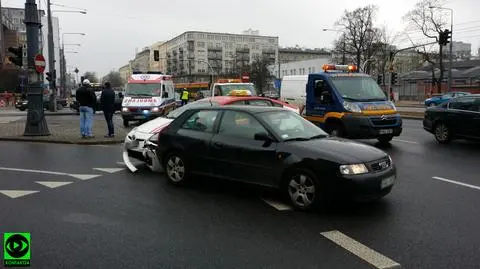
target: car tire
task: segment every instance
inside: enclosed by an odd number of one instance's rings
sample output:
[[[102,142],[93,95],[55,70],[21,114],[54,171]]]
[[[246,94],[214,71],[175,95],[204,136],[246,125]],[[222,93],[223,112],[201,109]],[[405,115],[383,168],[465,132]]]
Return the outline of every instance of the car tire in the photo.
[[[393,135],[383,135],[377,138],[380,144],[387,144],[391,142],[393,138]]]
[[[439,143],[444,144],[448,144],[452,139],[452,134],[449,127],[445,124],[443,123],[439,123],[434,125],[434,134],[435,138]]]
[[[434,104],[433,102],[429,104],[429,107],[434,107],[435,106],[435,102]]]
[[[332,124],[327,124],[327,128],[328,132],[331,136],[338,137],[344,137],[345,133],[345,129],[342,124],[338,123],[330,123]]]
[[[190,176],[188,169],[188,165],[186,165],[186,161],[183,155],[177,152],[173,152],[168,154],[167,154],[164,160],[163,166],[168,182],[174,185],[183,185],[188,181]]]
[[[63,109],[63,105],[62,104],[58,104],[57,106],[57,110],[62,110]]]
[[[285,185],[284,189],[285,195],[296,210],[297,209],[303,211],[309,211],[314,209],[318,209],[322,203],[322,198],[320,197],[321,187],[320,182],[316,176],[309,169],[297,168],[287,173],[285,180]]]
[[[21,111],[25,111],[27,109],[23,108],[18,109]]]
[[[125,127],[129,127],[129,121],[125,119],[123,119],[123,126]]]

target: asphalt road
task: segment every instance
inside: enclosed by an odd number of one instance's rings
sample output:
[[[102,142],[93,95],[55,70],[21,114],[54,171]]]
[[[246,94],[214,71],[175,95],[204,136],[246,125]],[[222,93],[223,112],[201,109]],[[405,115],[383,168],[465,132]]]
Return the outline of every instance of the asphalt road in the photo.
[[[0,232],[31,232],[32,268],[330,268],[382,268],[397,263],[403,268],[480,268],[480,235],[477,231],[480,226],[480,179],[478,167],[480,156],[480,144],[459,141],[448,145],[438,145],[433,137],[421,129],[421,121],[405,120],[405,132],[389,146],[382,148],[390,153],[398,168],[398,181],[391,194],[378,203],[340,206],[316,213],[306,213],[293,211],[273,194],[248,186],[204,178],[187,188],[179,188],[168,185],[161,175],[142,170],[133,174],[123,168],[119,146],[87,146],[0,142]],[[375,141],[363,141],[376,146]]]

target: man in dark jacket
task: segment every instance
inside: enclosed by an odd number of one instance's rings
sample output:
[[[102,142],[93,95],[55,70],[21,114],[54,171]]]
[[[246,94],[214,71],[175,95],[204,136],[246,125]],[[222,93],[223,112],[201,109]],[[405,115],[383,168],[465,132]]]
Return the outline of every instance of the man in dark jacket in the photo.
[[[104,85],[104,89],[103,89],[101,94],[100,101],[107,125],[108,130],[108,134],[104,137],[114,137],[114,132],[113,117],[115,109],[114,107],[115,103],[115,93],[111,86],[110,82],[106,82]]]
[[[92,138],[94,137],[92,132],[94,107],[96,106],[96,97],[94,91],[90,87],[90,82],[87,78],[82,82],[82,86],[76,91],[76,99],[78,103],[79,107],[80,117],[80,129],[82,138]]]

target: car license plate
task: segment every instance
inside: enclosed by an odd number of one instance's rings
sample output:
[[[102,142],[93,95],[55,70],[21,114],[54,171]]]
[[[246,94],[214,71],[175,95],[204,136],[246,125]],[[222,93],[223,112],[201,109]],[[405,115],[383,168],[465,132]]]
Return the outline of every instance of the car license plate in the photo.
[[[134,119],[143,119],[146,117],[144,116],[135,116]]]
[[[383,189],[392,185],[393,185],[393,184],[395,180],[395,176],[390,176],[390,177],[383,179],[381,183],[381,188]]]
[[[379,129],[379,133],[380,135],[387,134],[391,134],[393,133],[393,129],[381,129],[380,131]]]

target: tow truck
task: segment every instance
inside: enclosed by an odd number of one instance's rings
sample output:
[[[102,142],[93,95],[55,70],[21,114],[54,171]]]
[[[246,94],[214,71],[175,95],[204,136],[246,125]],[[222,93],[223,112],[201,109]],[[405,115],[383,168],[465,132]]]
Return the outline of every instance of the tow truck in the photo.
[[[124,126],[128,127],[130,121],[147,121],[166,114],[176,108],[175,91],[173,81],[171,75],[166,75],[160,72],[145,72],[147,73],[134,72],[128,80],[125,91],[125,95],[122,102],[122,108],[121,112]]]
[[[312,73],[301,78],[297,76],[293,79],[284,76],[282,83],[281,94],[282,100],[286,101],[303,103],[301,109],[302,116],[323,129],[333,136],[344,137],[354,139],[378,139],[380,143],[388,143],[396,136],[400,135],[402,131],[402,120],[393,102],[389,101],[385,94],[376,82],[369,75],[357,72],[357,67],[353,65],[341,65],[327,64],[322,66],[322,72]],[[289,87],[289,80],[294,82],[293,87]]]
[[[213,84],[212,89],[212,96],[256,96],[258,95],[256,91],[253,83],[243,82],[242,79],[219,79]]]

